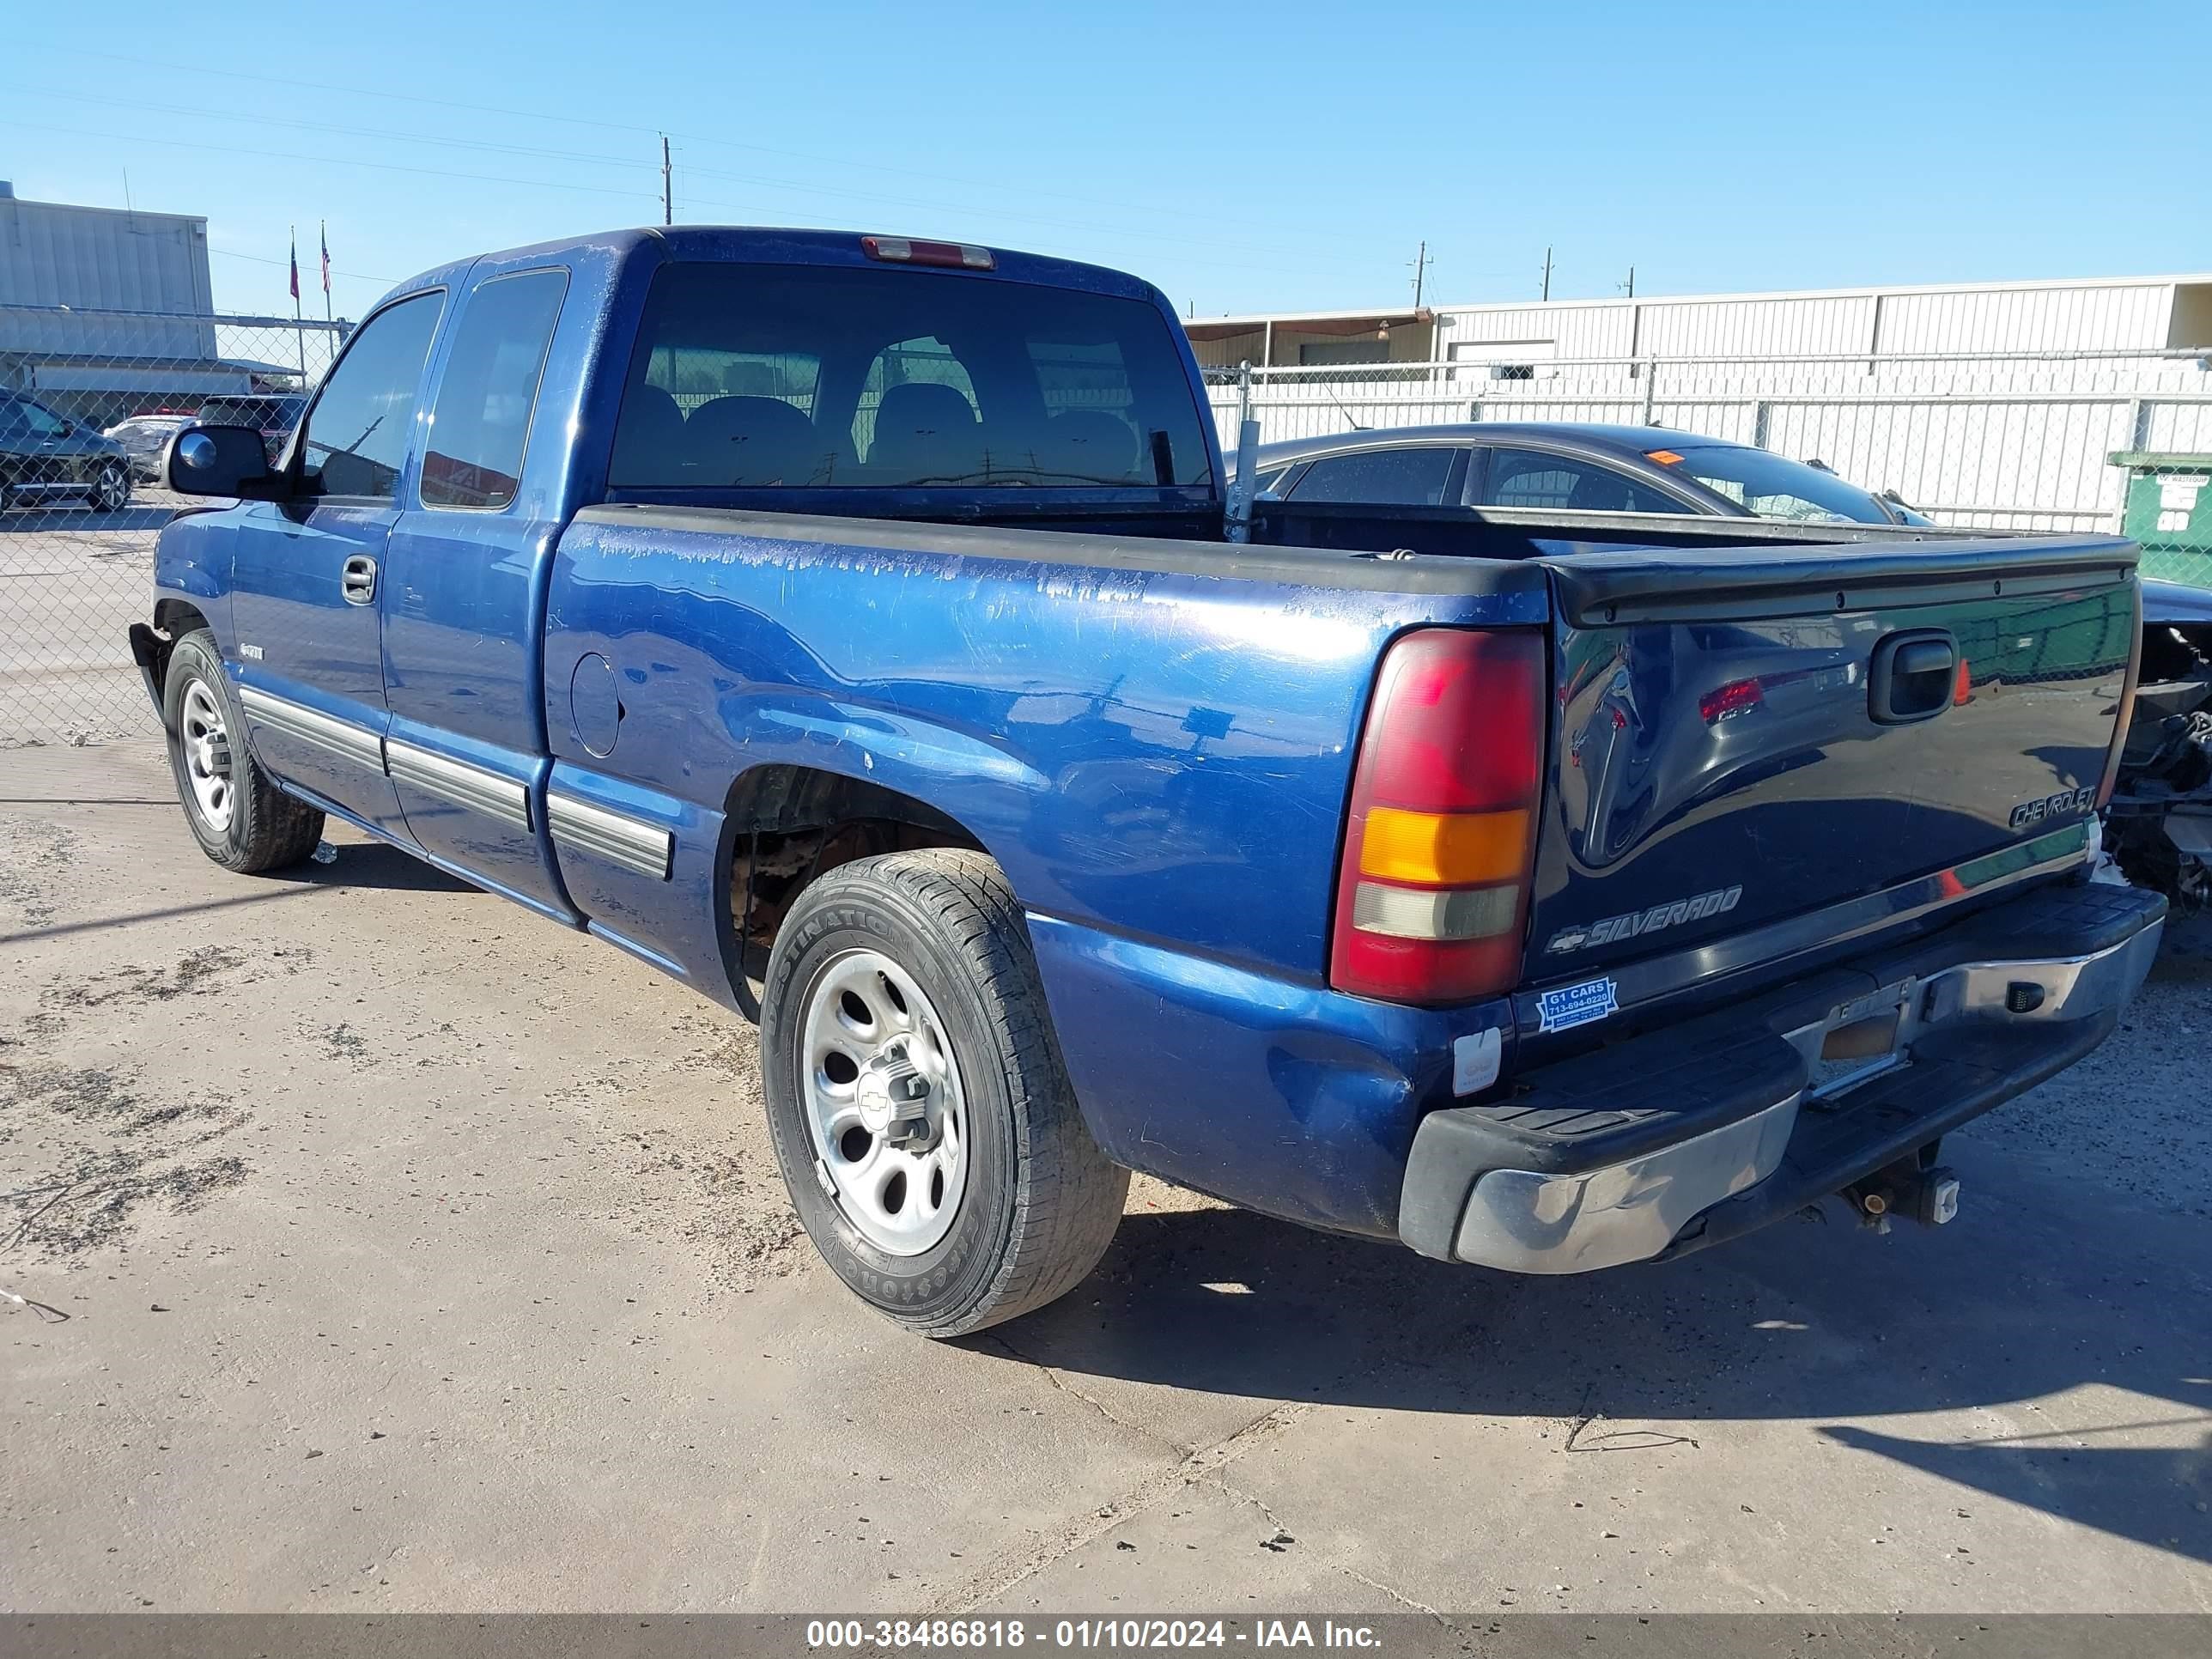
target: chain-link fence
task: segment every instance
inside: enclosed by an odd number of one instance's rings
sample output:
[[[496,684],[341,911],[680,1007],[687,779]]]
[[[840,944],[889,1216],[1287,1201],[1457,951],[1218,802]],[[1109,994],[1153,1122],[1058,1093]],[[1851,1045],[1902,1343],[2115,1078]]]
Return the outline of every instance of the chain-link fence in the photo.
[[[2143,543],[2145,572],[2212,586],[2212,347],[2178,351],[1544,359],[1498,353],[1451,361],[1206,370],[1225,446],[1232,446],[1245,375],[1264,441],[1425,423],[1592,421],[1681,428],[1818,462],[1874,490],[1888,490],[1940,524],[2017,531],[2121,531]],[[124,639],[127,624],[147,616],[155,536],[177,503],[158,483],[168,443],[191,417],[262,427],[274,446],[334,356],[346,325],[276,318],[161,315],[0,305],[0,745],[85,741],[153,727]]]
[[[1510,357],[1289,368],[1209,367],[1206,374],[1224,446],[1233,447],[1244,374],[1263,443],[1367,429],[1454,422],[1599,422],[1668,428],[1748,444],[1823,465],[1873,491],[1890,491],[1939,524],[2035,532],[2121,531],[2133,475],[2115,458],[2150,456],[2181,466],[2212,450],[2212,348],[2185,351],[1539,360]]]
[[[126,646],[126,627],[150,615],[154,541],[179,501],[160,484],[169,441],[193,419],[259,428],[274,451],[334,356],[346,325],[317,320],[89,311],[65,307],[0,306],[0,747],[88,741],[155,729],[153,715]]]

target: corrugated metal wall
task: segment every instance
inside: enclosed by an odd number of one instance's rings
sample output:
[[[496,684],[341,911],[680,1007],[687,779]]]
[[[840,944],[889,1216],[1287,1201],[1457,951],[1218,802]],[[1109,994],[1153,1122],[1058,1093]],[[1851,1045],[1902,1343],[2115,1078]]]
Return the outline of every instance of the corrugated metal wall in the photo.
[[[208,358],[216,355],[214,330],[198,320],[214,312],[204,218],[169,214],[133,212],[29,201],[0,194],[0,306],[61,307],[112,313],[95,332],[76,340],[65,316],[33,328],[18,318],[0,337],[0,350],[82,355],[106,351],[142,357]],[[134,313],[141,318],[127,339],[118,337],[113,313]]]
[[[2212,343],[2202,336],[2212,313],[2212,277],[2178,284],[2171,277],[1936,289],[1890,288],[1787,294],[1649,298],[1437,307],[1435,357],[1504,355],[1506,346],[1549,344],[1536,359],[1717,358],[2146,350]],[[1201,351],[1202,362],[1261,362],[1259,319],[1248,334]],[[1274,367],[1296,366],[1300,319],[1288,315],[1276,319]]]

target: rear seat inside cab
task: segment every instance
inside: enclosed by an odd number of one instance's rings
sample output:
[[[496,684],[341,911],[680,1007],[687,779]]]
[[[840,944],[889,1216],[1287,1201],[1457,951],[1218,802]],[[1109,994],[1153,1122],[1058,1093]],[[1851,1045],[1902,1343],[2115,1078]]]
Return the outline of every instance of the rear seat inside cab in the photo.
[[[685,416],[672,394],[651,383],[636,387],[620,432],[611,474],[617,483],[706,487],[790,487],[838,483],[922,484],[979,481],[994,473],[1042,483],[1139,482],[1141,459],[1136,431],[1124,418],[1106,410],[1064,410],[1047,420],[1041,443],[996,445],[964,393],[949,384],[913,381],[888,388],[881,397],[866,455],[859,457],[845,434],[823,434],[805,412],[778,398],[732,395],[709,399]]]

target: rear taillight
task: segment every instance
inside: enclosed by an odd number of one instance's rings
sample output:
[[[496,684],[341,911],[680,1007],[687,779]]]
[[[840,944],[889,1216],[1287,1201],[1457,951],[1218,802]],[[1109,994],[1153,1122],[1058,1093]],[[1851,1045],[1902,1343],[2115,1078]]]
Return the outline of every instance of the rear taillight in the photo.
[[[1700,715],[1706,723],[1711,724],[1747,714],[1763,706],[1763,691],[1759,682],[1754,678],[1729,682],[1699,697]]]
[[[1541,783],[1547,673],[1540,634],[1427,629],[1401,636],[1384,654],[1354,774],[1332,942],[1330,981],[1337,990],[1390,1001],[1420,1004],[1462,1002],[1510,988],[1517,981]]]
[[[863,251],[868,257],[881,261],[934,266],[981,270],[993,270],[996,260],[991,250],[977,246],[865,234],[860,240]]]

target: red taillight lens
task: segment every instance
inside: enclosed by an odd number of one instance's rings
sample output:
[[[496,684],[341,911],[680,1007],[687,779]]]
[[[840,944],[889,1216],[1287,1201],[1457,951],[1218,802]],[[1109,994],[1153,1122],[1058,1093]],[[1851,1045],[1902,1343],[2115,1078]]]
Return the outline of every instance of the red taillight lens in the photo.
[[[1711,724],[1746,714],[1763,705],[1763,690],[1757,679],[1741,679],[1728,683],[1700,697],[1699,710],[1705,722]]]
[[[1542,775],[1546,672],[1544,641],[1539,634],[1425,629],[1401,637],[1384,655],[1358,758],[1336,901],[1329,979],[1338,990],[1387,1000],[1422,1004],[1458,1003],[1509,988],[1517,981]]]

